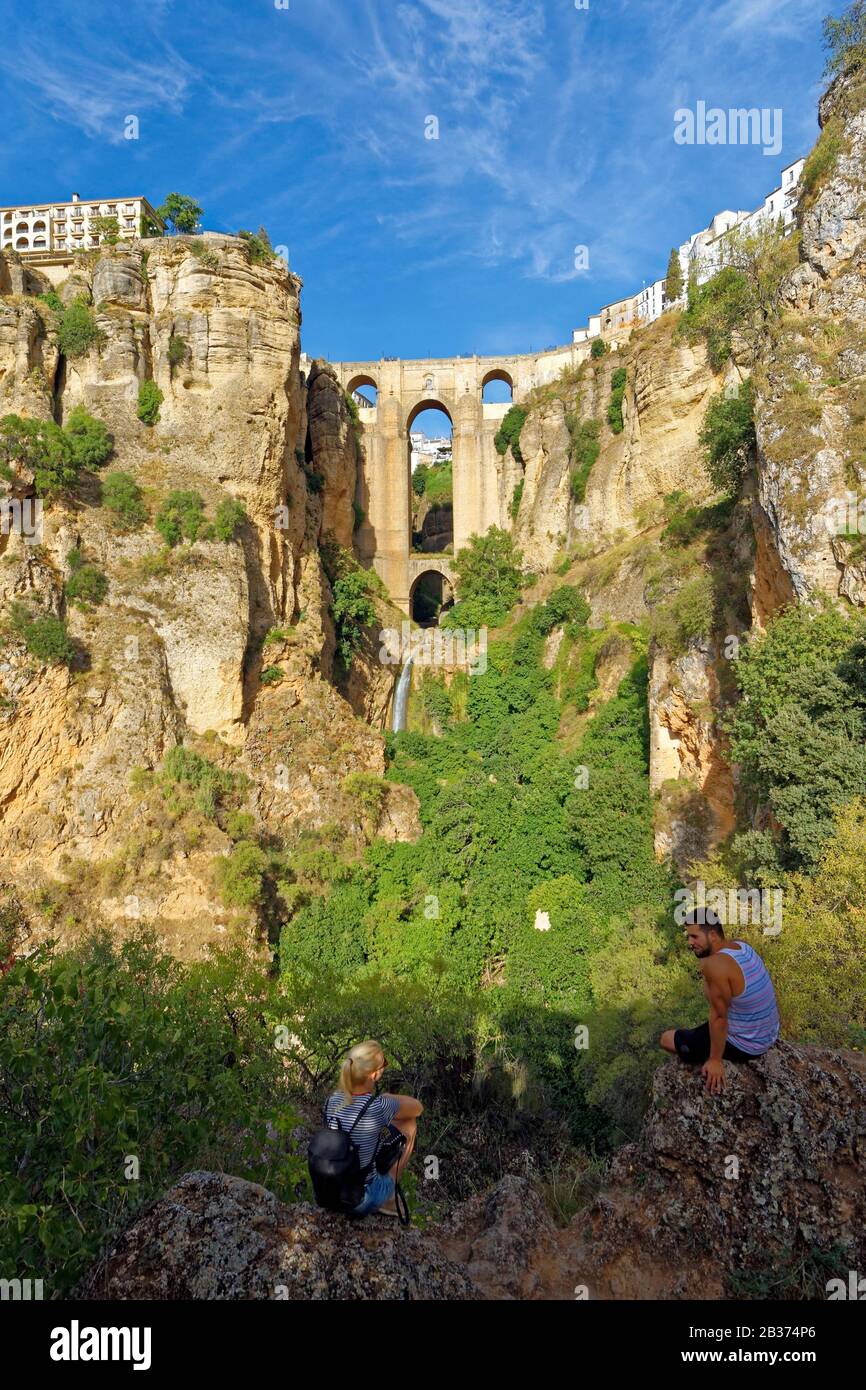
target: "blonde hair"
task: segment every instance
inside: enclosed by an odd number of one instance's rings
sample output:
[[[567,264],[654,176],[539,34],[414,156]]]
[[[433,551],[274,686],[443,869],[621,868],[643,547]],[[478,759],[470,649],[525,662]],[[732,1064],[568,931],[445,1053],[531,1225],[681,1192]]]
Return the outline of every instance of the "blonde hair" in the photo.
[[[383,1066],[385,1059],[383,1049],[377,1040],[366,1040],[355,1045],[348,1053],[341,1066],[338,1082],[339,1091],[343,1094],[348,1104],[353,1098],[353,1087],[361,1085],[369,1076]]]

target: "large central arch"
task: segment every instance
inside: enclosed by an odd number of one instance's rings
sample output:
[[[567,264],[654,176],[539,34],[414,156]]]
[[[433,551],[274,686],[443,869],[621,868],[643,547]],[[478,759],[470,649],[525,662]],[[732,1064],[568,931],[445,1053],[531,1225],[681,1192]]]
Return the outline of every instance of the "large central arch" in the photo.
[[[408,614],[410,610],[411,568],[411,489],[409,435],[414,421],[424,409],[442,409],[452,421],[453,505],[453,542],[455,552],[465,546],[473,534],[483,534],[493,525],[510,528],[510,504],[524,470],[508,454],[500,456],[493,441],[511,402],[484,403],[484,387],[491,381],[504,381],[511,389],[514,402],[524,401],[532,390],[558,378],[564,369],[574,369],[590,352],[589,342],[512,357],[478,357],[334,363],[342,387],[349,392],[368,385],[377,390],[375,407],[358,406],[363,442],[357,501],[365,516],[356,534],[359,557],[377,570],[395,602]]]

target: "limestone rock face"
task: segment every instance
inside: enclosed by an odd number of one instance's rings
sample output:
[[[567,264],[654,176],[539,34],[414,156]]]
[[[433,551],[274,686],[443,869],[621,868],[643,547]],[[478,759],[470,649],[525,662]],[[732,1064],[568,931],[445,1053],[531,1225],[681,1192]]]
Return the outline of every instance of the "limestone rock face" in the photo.
[[[839,77],[820,103],[820,123],[839,122],[843,146],[836,163],[802,214],[801,262],[781,288],[788,312],[777,333],[760,384],[756,413],[759,448],[759,500],[778,560],[798,600],[820,593],[844,596],[860,607],[866,600],[861,574],[862,558],[853,544],[866,529],[866,510],[859,507],[866,489],[863,376],[866,371],[866,223],[862,214],[866,183],[866,101],[854,74]]]
[[[641,529],[641,511],[654,507],[665,494],[682,490],[698,502],[710,496],[710,484],[701,461],[698,437],[709,396],[721,390],[722,382],[710,370],[703,347],[692,347],[674,337],[675,315],[668,315],[657,324],[635,335],[620,353],[584,367],[573,388],[573,407],[569,408],[569,392],[542,400],[531,410],[521,433],[520,448],[525,460],[525,481],[514,533],[531,568],[548,568],[562,548],[580,543],[595,549],[609,542],[619,530],[631,533]],[[572,460],[570,423],[598,420],[601,450],[589,476],[582,505],[575,502],[571,493]],[[623,404],[624,430],[615,436],[606,423],[612,373],[618,366],[626,366],[628,384]]]
[[[60,925],[38,922],[34,878],[65,884],[71,864],[109,865],[125,855],[140,810],[129,780],[135,769],[153,773],[176,744],[212,740],[197,750],[249,778],[248,806],[261,830],[281,835],[342,820],[348,836],[414,837],[419,832],[415,794],[388,784],[375,825],[343,786],[352,771],[380,776],[385,767],[381,735],[397,672],[378,661],[378,644],[370,633],[342,693],[336,688],[332,595],[319,550],[326,540],[352,550],[357,463],[353,422],[342,392],[329,367],[315,363],[307,381],[299,370],[300,283],[279,260],[251,264],[245,244],[234,237],[162,239],[100,251],[84,261],[58,290],[62,304],[84,299],[95,317],[99,340],[81,356],[65,361],[58,352],[57,317],[4,258],[0,300],[0,411],[64,422],[79,403],[106,424],[115,443],[108,469],[129,472],[145,494],[151,521],[127,530],[102,506],[97,475],[83,475],[74,500],[44,505],[41,545],[28,545],[16,534],[0,536],[0,620],[14,602],[65,619],[78,654],[70,671],[36,661],[15,636],[0,651],[0,853],[9,882],[20,886],[37,938]],[[182,956],[194,955],[226,931],[225,912],[214,879],[214,859],[232,846],[215,822],[196,848],[166,852],[141,876],[106,889],[97,907],[105,923],[118,928],[125,896],[134,894],[139,917],[157,926],[165,944]],[[171,491],[198,492],[210,523],[221,503],[237,498],[247,515],[233,541],[218,540],[212,532],[168,550],[152,520]],[[75,607],[65,593],[73,550],[107,577],[109,590],[98,607]],[[158,421],[149,427],[137,417],[139,385],[151,378],[163,392]],[[150,820],[144,841],[158,844],[165,832]],[[378,598],[383,626],[395,617]]]
[[[584,1242],[581,1275],[593,1298],[712,1298],[760,1288],[762,1273],[775,1270],[774,1297],[825,1297],[825,1280],[863,1267],[866,1255],[866,1061],[857,1054],[781,1044],[745,1066],[725,1063],[726,1087],[720,1097],[707,1094],[700,1071],[671,1061],[656,1072],[652,1104],[637,1142],[618,1151],[607,1188],[586,1216],[575,1217],[573,1235]],[[821,1292],[810,1293],[798,1285],[798,1262],[811,1255]],[[790,1287],[785,1291],[779,1275],[790,1272]],[[734,1159],[738,1177],[729,1177]]]
[[[446,1258],[434,1243],[416,1231],[375,1230],[382,1222],[354,1222],[306,1204],[284,1205],[263,1187],[223,1174],[199,1172],[187,1174],[125,1233],[93,1273],[84,1292],[92,1299],[229,1300],[237,1299],[434,1301],[472,1298],[474,1289],[465,1270]]]
[[[673,662],[655,643],[651,646],[649,692],[650,760],[650,792],[661,793],[662,805],[656,828],[656,851],[659,857],[671,858],[680,870],[704,856],[735,828],[734,783],[724,743],[717,730],[716,712],[719,704],[719,684],[715,669],[716,654],[710,643],[695,643]]]

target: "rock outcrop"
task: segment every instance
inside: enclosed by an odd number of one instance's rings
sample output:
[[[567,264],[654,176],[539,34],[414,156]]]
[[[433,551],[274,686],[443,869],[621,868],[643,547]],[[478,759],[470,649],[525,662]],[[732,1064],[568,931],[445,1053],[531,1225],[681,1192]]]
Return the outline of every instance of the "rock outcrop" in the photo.
[[[185,1175],[171,1190],[132,1225],[93,1272],[81,1293],[96,1299],[209,1300],[456,1300],[473,1296],[467,1272],[444,1256],[437,1246],[416,1231],[383,1231],[384,1219],[354,1223],[306,1204],[285,1205],[262,1186],[221,1174],[198,1172]]]
[[[719,1097],[707,1093],[700,1071],[672,1061],[656,1073],[652,1102],[637,1142],[618,1151],[604,1192],[587,1213],[575,1218],[571,1232],[585,1243],[581,1280],[594,1298],[712,1298],[761,1293],[769,1277],[774,1297],[813,1297],[829,1277],[865,1266],[866,1248],[866,1060],[861,1056],[781,1043],[755,1062],[738,1066],[726,1062],[726,1088]]]

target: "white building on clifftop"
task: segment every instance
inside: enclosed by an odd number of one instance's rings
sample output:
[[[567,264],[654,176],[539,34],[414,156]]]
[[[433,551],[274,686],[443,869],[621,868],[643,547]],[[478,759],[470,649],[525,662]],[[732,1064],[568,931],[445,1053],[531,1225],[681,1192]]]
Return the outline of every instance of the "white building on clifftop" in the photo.
[[[162,228],[161,220],[148,200],[141,195],[107,200],[83,200],[74,192],[70,202],[49,202],[0,208],[0,251],[13,250],[22,255],[69,255],[76,251],[95,249],[105,237],[96,222],[101,218],[116,219],[118,236],[125,241],[141,236],[142,216]]]

